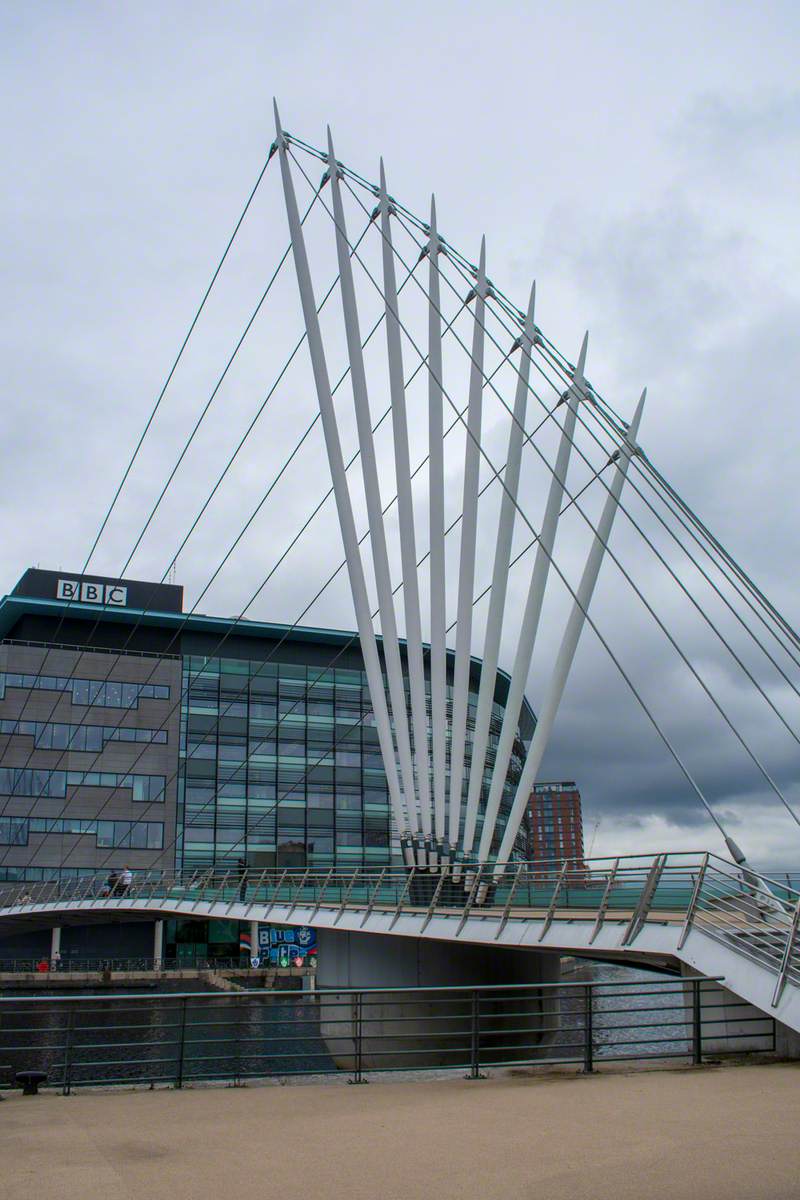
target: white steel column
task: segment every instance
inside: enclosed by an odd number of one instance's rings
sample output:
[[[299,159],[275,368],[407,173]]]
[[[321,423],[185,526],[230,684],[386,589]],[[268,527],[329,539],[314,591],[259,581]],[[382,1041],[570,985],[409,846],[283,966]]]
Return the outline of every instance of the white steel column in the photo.
[[[51,965],[56,964],[60,961],[61,933],[61,926],[54,926],[51,931],[51,940],[50,957]]]
[[[644,390],[619,452],[616,471],[607,496],[565,630],[546,696],[539,715],[535,732],[525,763],[498,853],[498,863],[502,864],[510,858],[516,836],[550,736],[595,586],[612,527],[631,457],[634,450],[646,394]],[[496,873],[501,874],[504,867],[498,866]]]
[[[462,849],[465,858],[471,854],[482,787],[506,598],[526,414],[531,351],[534,339],[535,282],[531,290],[521,345],[521,353],[512,422],[510,431],[496,546],[488,612],[474,735]]]
[[[154,923],[154,936],[153,949],[154,969],[158,971],[161,967],[163,959],[163,944],[164,920],[156,920]]]
[[[486,281],[485,268],[486,253],[484,236],[481,245],[478,274],[475,287],[475,303],[467,420],[457,615],[456,645],[453,686],[448,838],[452,854],[456,852],[459,835],[466,734],[476,547],[482,403]]]
[[[428,370],[429,444],[430,591],[431,603],[431,643],[430,658],[433,789],[436,839],[441,851],[446,838],[446,619],[443,416],[442,337],[438,259],[440,244],[437,229],[435,199],[432,196],[429,245]]]
[[[370,607],[335,413],[305,244],[278,111],[275,105],[277,139],[289,229],[321,418],[344,547],[364,663],[386,775],[394,821],[404,847],[406,861],[411,863],[409,826],[397,771],[392,733],[375,634],[371,620]]]
[[[332,197],[340,287],[364,485],[388,684],[404,793],[412,832],[417,833],[414,778],[403,677],[381,498],[355,289],[338,170],[330,129],[328,129],[328,165]]]
[[[380,164],[380,197],[384,294],[386,310],[386,332],[395,458],[408,665],[414,738],[414,757],[421,824],[431,862],[437,859],[431,844],[432,822],[429,770],[428,741],[416,544],[406,403],[397,288],[390,216],[383,159]]]
[[[478,854],[481,862],[488,860],[512,753],[533,653],[565,486],[574,434],[578,404],[581,398],[588,341],[588,332],[584,337],[572,383],[567,395],[567,409],[550,485],[513,666],[489,792]]]

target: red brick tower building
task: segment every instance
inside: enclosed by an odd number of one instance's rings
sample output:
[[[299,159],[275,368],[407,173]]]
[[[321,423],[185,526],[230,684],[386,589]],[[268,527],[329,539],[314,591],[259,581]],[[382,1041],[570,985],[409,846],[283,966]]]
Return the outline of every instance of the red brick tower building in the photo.
[[[562,861],[566,858],[582,863],[584,850],[580,791],[573,781],[536,784],[529,800],[529,829],[528,858],[533,861]]]

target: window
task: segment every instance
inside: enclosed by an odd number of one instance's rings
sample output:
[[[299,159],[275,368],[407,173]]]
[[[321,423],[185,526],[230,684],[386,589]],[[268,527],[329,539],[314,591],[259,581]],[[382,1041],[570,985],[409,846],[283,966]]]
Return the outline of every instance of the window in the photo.
[[[90,705],[99,707],[138,708],[139,698],[156,699],[168,699],[170,694],[169,686],[154,684],[137,684],[118,681],[84,679],[27,674],[0,673],[0,685],[30,689],[60,691],[71,691],[74,705]]]
[[[0,844],[10,846],[23,846],[28,844],[28,822],[25,818],[9,817],[0,817]]]

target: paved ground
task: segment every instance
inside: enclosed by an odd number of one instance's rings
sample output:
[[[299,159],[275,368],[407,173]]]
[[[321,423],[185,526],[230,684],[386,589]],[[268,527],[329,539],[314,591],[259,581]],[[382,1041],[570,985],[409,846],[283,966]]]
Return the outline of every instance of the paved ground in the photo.
[[[458,1078],[381,1082],[351,1088],[342,1081],[321,1084],[133,1092],[83,1092],[67,1098],[51,1093],[28,1099],[14,1092],[0,1106],[0,1195],[6,1200],[185,1200],[297,1196],[305,1200],[533,1200],[791,1200],[800,1196],[800,1063],[674,1071],[630,1072],[587,1077],[518,1076],[470,1082]]]

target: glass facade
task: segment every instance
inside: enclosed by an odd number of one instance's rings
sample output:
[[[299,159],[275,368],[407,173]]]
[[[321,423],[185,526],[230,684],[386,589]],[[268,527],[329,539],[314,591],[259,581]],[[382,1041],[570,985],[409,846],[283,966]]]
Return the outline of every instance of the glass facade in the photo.
[[[7,819],[1,830],[0,880],[35,879],[128,865],[132,871],[253,867],[366,868],[401,864],[398,832],[393,823],[382,755],[357,636],[337,630],[300,628],[182,613],[178,603],[149,617],[133,610],[71,615],[67,644],[61,600],[44,597],[59,588],[59,575],[38,572],[35,589],[0,598],[0,808]],[[483,786],[483,803],[488,793],[508,679],[498,673]],[[481,663],[470,663],[464,794],[467,789]],[[495,834],[501,838],[521,768],[522,741],[517,740]],[[532,736],[534,718],[526,705],[521,718],[525,738]],[[523,826],[515,852],[525,858],[527,829]],[[479,807],[475,846],[481,834],[483,815]],[[452,650],[446,663],[449,679],[455,662]]]
[[[184,660],[176,866],[190,870],[245,861],[252,866],[346,867],[384,865],[399,857],[397,831],[393,828],[385,775],[365,675],[362,671],[250,660],[188,657]],[[499,821],[499,841],[521,767],[522,743],[517,744]],[[483,800],[485,801],[504,709],[494,704]],[[468,756],[478,694],[471,690],[468,717]],[[526,848],[524,831],[519,842],[522,857]]]
[[[0,817],[0,845],[10,845],[21,846],[28,845],[30,833],[53,835],[94,835],[97,847],[157,849],[163,848],[163,822],[139,822],[66,818],[42,818]]]
[[[170,694],[169,686],[149,684],[137,684],[128,682],[9,672],[0,672],[0,699],[4,698],[6,688],[60,692],[70,692],[72,704],[96,707],[137,708],[141,699],[168,699]]]
[[[166,780],[164,776],[132,774],[122,775],[114,772],[49,770],[40,768],[26,768],[0,767],[0,795],[38,798],[45,797],[66,797],[68,787],[98,787],[130,790],[132,801],[142,803],[164,802]]]

